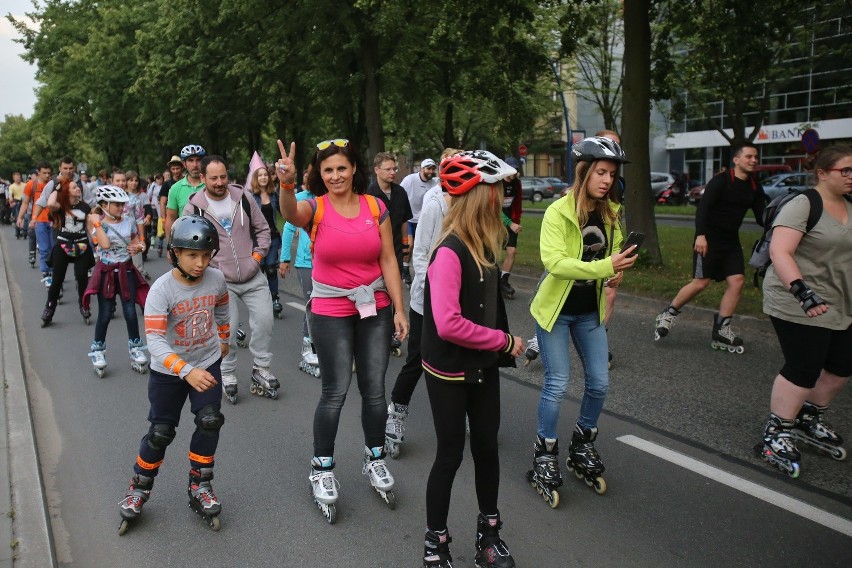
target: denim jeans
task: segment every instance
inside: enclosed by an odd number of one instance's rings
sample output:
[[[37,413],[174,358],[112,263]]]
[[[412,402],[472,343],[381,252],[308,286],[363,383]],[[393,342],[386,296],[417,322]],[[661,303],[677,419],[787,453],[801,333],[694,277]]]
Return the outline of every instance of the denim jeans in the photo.
[[[599,315],[596,311],[581,315],[559,315],[551,331],[547,332],[536,324],[536,333],[545,374],[538,410],[538,435],[544,438],[558,438],[557,431],[560,404],[567,393],[570,373],[569,341],[573,342],[584,368],[585,386],[577,423],[586,428],[596,427],[603,407],[609,384],[608,365],[608,342],[605,327],[599,322]]]
[[[384,447],[387,410],[385,395],[385,376],[388,364],[393,320],[392,306],[388,306],[378,310],[377,316],[361,319],[359,315],[336,317],[311,314],[311,332],[320,367],[322,384],[321,396],[314,417],[314,456],[329,457],[333,456],[340,415],[351,382],[353,355],[355,361],[358,386],[362,399],[361,417],[366,447]]]
[[[127,328],[128,338],[132,340],[140,339],[140,335],[136,307],[136,276],[132,270],[128,270],[127,278],[130,300],[126,302],[121,298],[121,291],[117,272],[105,273],[103,278],[115,278],[115,297],[108,299],[104,298],[103,294],[98,294],[98,312],[95,326],[94,341],[105,342],[108,328],[112,315],[112,310],[117,300],[121,301],[123,313]]]
[[[39,262],[41,272],[46,273],[50,272],[51,270],[47,263],[48,258],[53,248],[53,230],[51,222],[36,222],[35,227],[35,235],[39,253]]]

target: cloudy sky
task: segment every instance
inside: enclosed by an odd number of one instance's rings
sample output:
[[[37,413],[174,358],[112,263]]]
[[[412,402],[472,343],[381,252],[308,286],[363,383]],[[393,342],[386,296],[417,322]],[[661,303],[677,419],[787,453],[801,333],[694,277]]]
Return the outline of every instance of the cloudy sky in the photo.
[[[31,66],[21,59],[22,46],[12,40],[18,35],[5,16],[10,13],[16,18],[23,17],[26,12],[33,12],[32,0],[3,0],[0,4],[0,13],[3,17],[0,21],[0,120],[4,116],[10,114],[28,117],[32,115],[36,98],[34,92],[36,85],[35,76],[35,67]]]

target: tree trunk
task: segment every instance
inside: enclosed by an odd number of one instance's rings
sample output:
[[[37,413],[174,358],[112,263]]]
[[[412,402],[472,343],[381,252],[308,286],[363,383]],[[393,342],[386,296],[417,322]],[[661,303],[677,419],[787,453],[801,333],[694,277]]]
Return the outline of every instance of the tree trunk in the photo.
[[[361,68],[364,75],[364,89],[363,114],[366,124],[369,151],[366,159],[370,162],[377,153],[384,151],[384,135],[380,107],[377,60],[378,56],[378,39],[368,35],[361,51]]]
[[[625,151],[631,163],[624,168],[627,189],[626,202],[626,225],[629,230],[643,232],[646,236],[647,262],[653,265],[662,264],[654,212],[654,202],[650,187],[649,131],[650,125],[650,78],[651,38],[649,16],[650,0],[632,0],[624,3],[625,40],[624,61],[625,67],[622,114],[622,139]]]

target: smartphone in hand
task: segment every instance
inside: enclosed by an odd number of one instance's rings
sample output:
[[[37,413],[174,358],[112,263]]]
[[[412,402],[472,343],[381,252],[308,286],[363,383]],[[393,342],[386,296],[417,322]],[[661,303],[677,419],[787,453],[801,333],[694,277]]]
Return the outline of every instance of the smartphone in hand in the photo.
[[[636,249],[628,257],[632,257],[636,255],[644,240],[645,236],[643,233],[637,232],[630,232],[627,238],[624,242],[622,248],[620,252],[623,253],[632,246],[636,244]]]

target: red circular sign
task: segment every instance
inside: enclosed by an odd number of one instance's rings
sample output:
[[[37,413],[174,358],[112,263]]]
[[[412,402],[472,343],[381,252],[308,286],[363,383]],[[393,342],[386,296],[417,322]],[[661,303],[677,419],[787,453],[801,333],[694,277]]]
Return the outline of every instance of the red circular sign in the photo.
[[[518,150],[519,156],[524,157],[527,155],[527,146],[522,144],[523,145],[519,145]]]

